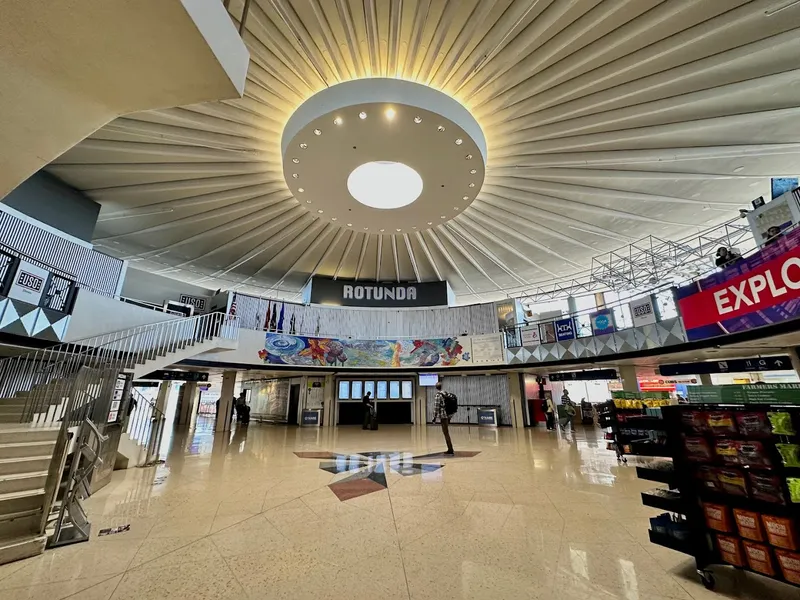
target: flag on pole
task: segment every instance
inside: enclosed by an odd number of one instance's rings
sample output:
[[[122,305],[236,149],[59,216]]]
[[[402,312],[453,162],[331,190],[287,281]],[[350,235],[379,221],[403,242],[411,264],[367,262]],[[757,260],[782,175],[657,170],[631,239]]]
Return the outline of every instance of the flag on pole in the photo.
[[[285,303],[281,303],[281,309],[279,318],[277,326],[278,331],[282,333],[284,332],[284,327],[285,307]]]
[[[263,328],[266,332],[267,331],[269,330],[269,326],[271,314],[271,303],[272,302],[268,301],[268,308],[266,312],[264,324]]]
[[[290,320],[289,333],[292,335],[296,335],[296,315],[293,313]]]
[[[236,317],[237,309],[237,295],[234,291],[229,311],[229,318],[232,318],[231,319]]]
[[[272,312],[269,328],[269,330],[274,332],[277,331],[278,308],[277,303]]]

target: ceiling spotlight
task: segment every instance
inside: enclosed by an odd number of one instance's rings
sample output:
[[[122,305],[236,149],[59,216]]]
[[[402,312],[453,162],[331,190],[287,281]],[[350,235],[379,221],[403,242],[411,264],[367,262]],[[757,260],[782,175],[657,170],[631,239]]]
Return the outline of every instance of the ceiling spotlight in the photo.
[[[321,135],[322,131],[319,129],[314,129],[314,134],[318,136]]]
[[[379,230],[381,233],[385,232],[385,229],[381,229]]]
[[[336,126],[342,125],[343,121],[344,120],[340,117],[336,117],[333,122]]]
[[[369,228],[368,227],[364,227],[364,230],[367,231],[368,231]]]
[[[352,223],[347,223],[348,228],[349,227],[352,227]]]
[[[453,207],[454,211],[458,211],[459,209],[459,207],[457,206],[455,206]]]
[[[367,118],[367,113],[363,111],[359,113],[359,118],[363,120]]]
[[[443,215],[439,218],[443,219],[446,219],[446,216]]]
[[[437,129],[439,132],[443,132],[445,131],[445,127],[441,125],[437,127]]]
[[[421,123],[422,121],[422,117],[418,116],[417,116],[414,118],[414,122],[417,124]]]
[[[324,211],[320,209],[321,210],[316,211],[320,214],[323,214]]]
[[[473,155],[471,154],[467,154],[469,155],[466,155],[465,159],[467,160],[471,160],[473,157]]]
[[[293,158],[292,161],[295,164],[299,164],[300,161],[299,158]]]
[[[459,138],[458,137],[455,141],[456,146],[457,145],[461,145],[463,143],[463,139]]]
[[[472,169],[471,171],[470,169],[470,174],[474,174],[473,175],[477,173],[477,170],[476,169]]]
[[[417,227],[415,226],[412,227],[413,230],[417,230]]]
[[[298,192],[302,193],[304,192],[304,188],[300,187],[302,188],[298,188]]]
[[[466,195],[462,197],[462,200],[466,201],[469,200],[469,196],[466,196]]]
[[[299,178],[299,175],[297,173],[293,173],[292,176],[295,179]]]
[[[469,186],[470,188],[474,188],[475,187],[475,183],[470,183]]]
[[[313,202],[310,200],[306,200],[307,205],[308,204],[310,204]]]
[[[393,108],[389,108],[385,110],[385,115],[388,120],[393,120],[396,114],[396,112]]]
[[[307,149],[308,146],[307,143],[300,143],[299,146],[302,149]]]
[[[333,217],[332,216],[331,221],[337,221],[337,217]]]
[[[429,226],[434,224],[432,223],[434,222],[427,222],[427,223]]]

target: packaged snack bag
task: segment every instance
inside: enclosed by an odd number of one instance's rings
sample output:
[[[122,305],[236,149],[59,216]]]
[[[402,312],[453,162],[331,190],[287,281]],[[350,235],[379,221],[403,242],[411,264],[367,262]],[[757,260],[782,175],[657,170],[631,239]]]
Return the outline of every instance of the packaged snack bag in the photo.
[[[749,567],[753,570],[766,575],[771,576],[775,575],[773,564],[770,551],[768,547],[764,545],[745,540],[743,543],[744,551]]]
[[[740,509],[734,509],[733,512],[738,531],[740,536],[755,541],[764,541],[764,537],[759,514],[754,512]]]
[[[792,503],[800,503],[800,478],[788,478],[786,479],[790,494],[790,499]]]
[[[717,440],[715,444],[715,453],[726,465],[738,465],[739,461],[738,442],[734,440]]]
[[[719,485],[725,493],[740,496],[747,496],[747,492],[746,481],[742,472],[735,469],[721,469],[717,471],[717,476]]]
[[[717,539],[719,549],[722,560],[729,564],[730,564],[740,567],[744,567],[744,557],[739,539],[718,534]]]
[[[739,432],[742,436],[754,438],[755,437],[769,437],[772,432],[769,421],[765,413],[761,412],[740,412],[735,415]]]
[[[732,435],[738,433],[733,413],[729,411],[714,411],[707,413],[706,417],[709,428],[714,435]]]
[[[703,508],[707,526],[711,529],[722,532],[732,532],[732,525],[729,508],[723,505],[708,503],[703,503]]]
[[[766,515],[762,515],[762,520],[767,537],[767,539],[771,545],[781,548],[794,551],[798,549],[794,523],[792,519]]]
[[[762,442],[756,441],[737,441],[738,457],[740,464],[755,467],[767,467],[771,466],[772,462],[767,451]]]
[[[713,452],[711,447],[705,439],[700,437],[686,437],[684,441],[684,445],[686,452],[687,458],[694,461],[705,461],[713,459]]]
[[[796,584],[800,584],[800,554],[790,552],[781,549],[777,549],[774,551],[784,577],[788,581]]]
[[[780,478],[774,475],[749,472],[747,476],[750,486],[751,496],[755,499],[767,502],[779,504],[786,504]]]
[[[795,435],[795,430],[792,421],[791,414],[786,412],[768,412],[767,416],[770,422],[772,433],[778,435]]]
[[[694,475],[702,488],[710,491],[719,492],[723,491],[723,490],[718,481],[718,470],[712,467],[704,465],[702,465],[697,468]]]
[[[800,445],[794,444],[776,443],[775,446],[780,454],[783,464],[788,467],[800,467]]]
[[[683,430],[699,434],[705,433],[709,431],[706,415],[703,411],[684,411],[681,415],[681,419]]]

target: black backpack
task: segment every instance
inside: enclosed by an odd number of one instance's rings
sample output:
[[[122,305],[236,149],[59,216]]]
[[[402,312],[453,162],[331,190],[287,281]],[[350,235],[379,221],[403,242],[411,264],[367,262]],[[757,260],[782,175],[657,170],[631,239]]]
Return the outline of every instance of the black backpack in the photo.
[[[451,392],[444,391],[442,392],[444,401],[445,408],[445,412],[449,415],[456,413],[458,409],[458,400],[456,395]]]

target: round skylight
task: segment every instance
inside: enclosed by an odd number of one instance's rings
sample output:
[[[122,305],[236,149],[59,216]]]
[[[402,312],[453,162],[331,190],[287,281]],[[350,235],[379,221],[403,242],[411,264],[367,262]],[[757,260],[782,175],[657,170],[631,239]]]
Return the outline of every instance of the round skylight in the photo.
[[[347,183],[348,190],[352,197],[362,204],[373,208],[384,209],[396,209],[411,204],[420,196],[423,190],[423,182],[421,176],[412,168],[402,163],[386,161],[377,161],[363,164],[352,171],[348,178]]]

